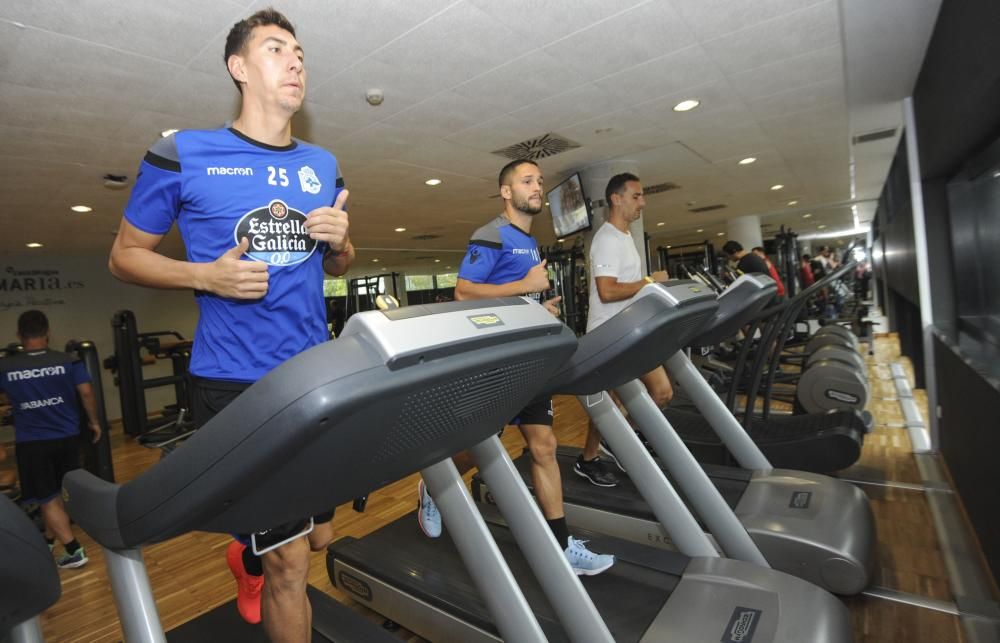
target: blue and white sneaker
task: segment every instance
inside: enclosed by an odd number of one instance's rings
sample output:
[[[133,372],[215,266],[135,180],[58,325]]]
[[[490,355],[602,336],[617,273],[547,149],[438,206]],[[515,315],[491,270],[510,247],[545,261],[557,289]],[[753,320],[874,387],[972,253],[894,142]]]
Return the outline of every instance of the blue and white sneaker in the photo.
[[[442,532],[442,521],[440,513],[435,503],[427,491],[422,479],[418,486],[418,522],[421,529],[426,536],[430,538],[437,538],[441,536]]]
[[[82,545],[72,554],[68,553],[58,559],[57,564],[58,567],[64,569],[78,568],[84,566],[89,560]]]
[[[569,545],[564,551],[566,558],[574,572],[578,575],[596,575],[605,571],[615,564],[615,559],[613,555],[593,553],[585,547],[586,541],[576,539],[570,536]]]

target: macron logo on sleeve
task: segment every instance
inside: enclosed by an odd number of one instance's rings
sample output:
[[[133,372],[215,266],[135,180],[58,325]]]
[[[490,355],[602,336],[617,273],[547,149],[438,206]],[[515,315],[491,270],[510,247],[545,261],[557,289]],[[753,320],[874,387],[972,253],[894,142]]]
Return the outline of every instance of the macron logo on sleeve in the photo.
[[[253,168],[247,167],[206,167],[207,176],[253,176]]]

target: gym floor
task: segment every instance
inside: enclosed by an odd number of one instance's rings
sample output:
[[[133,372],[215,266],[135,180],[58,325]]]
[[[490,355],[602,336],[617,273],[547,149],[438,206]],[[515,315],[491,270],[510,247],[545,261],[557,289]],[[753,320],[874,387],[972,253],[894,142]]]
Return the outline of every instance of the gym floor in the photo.
[[[926,494],[918,489],[864,485],[877,519],[879,555],[874,585],[931,599],[954,601]],[[230,537],[196,532],[143,550],[162,622],[168,630],[234,598],[235,588],[223,556]],[[920,486],[922,481],[903,422],[888,364],[902,362],[913,384],[910,362],[899,355],[898,341],[891,334],[876,337],[874,355],[868,357],[874,395],[868,407],[876,419],[876,426],[866,439],[861,461],[840,475],[849,478],[900,482]],[[64,590],[60,601],[41,616],[46,641],[112,642],[122,639],[100,548],[77,529],[78,536],[92,561],[80,570],[60,570]],[[966,641],[956,615],[863,595],[844,599],[852,614],[856,643],[957,643]],[[415,509],[417,474],[373,493],[364,514],[355,513],[348,504],[338,508],[334,523],[336,535],[360,537]],[[115,470],[120,483],[131,479],[156,462],[159,452],[140,447],[114,426],[112,439]],[[573,397],[558,397],[556,401],[556,428],[561,445],[582,445],[587,426],[586,415]],[[333,587],[327,576],[324,553],[314,553],[309,581],[316,587],[355,607],[376,623],[382,618],[353,602]],[[502,440],[513,455],[520,454],[524,445],[517,431],[506,431]],[[928,413],[925,391],[913,391],[925,419]],[[417,636],[398,629],[400,640],[421,641]],[[14,460],[11,456],[0,467],[9,468]]]

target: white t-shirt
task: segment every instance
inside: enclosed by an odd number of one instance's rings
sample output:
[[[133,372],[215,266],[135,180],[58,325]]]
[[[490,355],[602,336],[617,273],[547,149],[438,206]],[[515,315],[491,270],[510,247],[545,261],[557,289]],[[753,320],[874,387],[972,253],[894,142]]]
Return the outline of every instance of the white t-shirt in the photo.
[[[587,332],[591,331],[628,306],[631,299],[607,303],[601,301],[597,290],[596,277],[611,277],[622,283],[637,282],[644,278],[641,261],[631,235],[620,231],[612,223],[605,222],[593,237],[590,250],[589,304]]]

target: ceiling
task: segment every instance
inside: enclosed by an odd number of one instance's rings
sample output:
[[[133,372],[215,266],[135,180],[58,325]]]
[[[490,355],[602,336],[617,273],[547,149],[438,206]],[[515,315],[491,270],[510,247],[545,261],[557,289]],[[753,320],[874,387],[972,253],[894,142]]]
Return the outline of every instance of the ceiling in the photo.
[[[507,160],[491,152],[546,133],[556,133],[580,146],[540,161],[549,184],[592,164],[615,159],[635,161],[645,185],[672,182],[680,188],[648,196],[644,224],[657,245],[719,239],[728,218],[759,214],[766,236],[783,224],[806,236],[846,230],[870,219],[899,137],[900,100],[912,91],[941,0],[461,0],[284,1],[277,7],[291,19],[306,53],[307,103],[293,123],[293,135],[331,149],[341,162],[348,188],[353,241],[360,249],[353,275],[390,270],[429,272],[456,266],[471,231],[500,211],[495,174]],[[79,0],[71,3],[7,2],[0,11],[0,197],[0,251],[106,256],[129,192],[105,188],[101,177],[110,173],[133,177],[144,152],[164,129],[213,127],[234,117],[239,102],[221,57],[229,26],[270,2],[178,0]],[[542,245],[554,242],[548,212],[539,215],[533,230]],[[853,145],[854,136],[896,127],[893,137]],[[382,89],[385,103],[373,108],[363,99],[367,88]],[[182,244],[173,232],[162,246],[172,256],[183,256]],[[672,106],[692,97],[700,107],[680,114]],[[719,203],[727,207],[699,214],[689,210]],[[69,211],[77,203],[93,207],[86,215]],[[430,177],[444,181],[434,188],[423,184]]]

